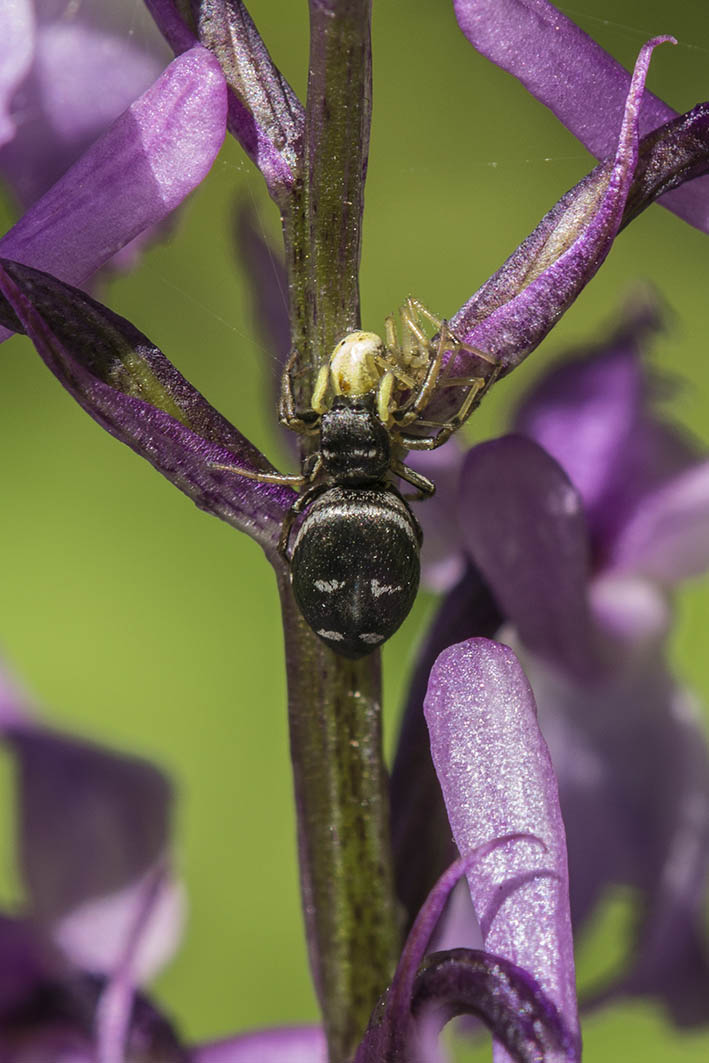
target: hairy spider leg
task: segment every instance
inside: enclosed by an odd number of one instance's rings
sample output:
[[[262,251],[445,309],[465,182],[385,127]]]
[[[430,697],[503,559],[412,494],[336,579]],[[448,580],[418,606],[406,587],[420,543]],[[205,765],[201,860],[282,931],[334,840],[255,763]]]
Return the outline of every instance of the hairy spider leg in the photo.
[[[416,321],[414,314],[409,314],[409,307],[405,304],[399,308],[400,325],[402,340],[402,350],[406,364],[411,364],[416,354],[428,351],[429,344],[425,334]]]
[[[423,318],[438,328],[444,328],[444,323],[433,315],[417,300],[410,296],[399,309],[399,330],[401,341],[397,332],[394,315],[388,315],[385,321],[386,351],[389,357],[379,356],[376,363],[386,370],[377,393],[377,409],[380,420],[387,425],[398,419],[396,415],[416,406],[419,411],[424,407],[419,404],[422,388],[426,387],[428,379],[432,381],[425,394],[430,394],[440,367],[433,366],[436,356],[431,357],[431,346],[418,321]],[[399,383],[412,393],[403,404],[399,404],[393,399],[395,383]],[[413,414],[405,418],[405,424],[413,421],[419,414]],[[425,368],[423,382],[418,373]],[[421,385],[418,391],[413,391],[418,381]],[[423,406],[429,400],[424,397]]]
[[[297,413],[295,405],[292,382],[293,368],[299,353],[296,349],[290,356],[283,370],[279,406],[279,419],[282,424],[291,430],[301,434],[315,434],[319,428],[319,418],[314,408],[312,418],[308,419]],[[307,371],[307,366],[298,372],[303,373]]]
[[[224,463],[210,462],[209,467],[213,469],[227,472],[260,482],[299,487],[303,486],[308,482],[308,478],[294,474],[268,473],[257,472],[234,465]]]
[[[406,301],[405,306],[409,309],[412,314],[416,314],[429,322],[437,331],[443,327],[444,321],[432,314],[422,302],[415,297],[409,296]]]
[[[394,321],[394,314],[389,314],[385,319],[385,345],[388,350],[398,353],[399,344]]]
[[[435,486],[433,482],[426,477],[397,460],[392,460],[391,467],[392,472],[416,488],[416,493],[404,495],[405,500],[421,500],[432,496],[435,492]]]
[[[500,367],[493,357],[481,349],[466,343],[457,341],[449,330],[449,340],[453,340],[454,356],[449,359],[444,368],[438,383],[438,387],[457,386],[463,386],[470,381],[479,379],[478,377],[472,378],[468,377],[458,378],[450,377],[450,370],[455,361],[455,356],[462,352],[474,355],[491,366],[492,370],[490,383],[499,375]]]
[[[431,359],[427,370],[418,392],[407,405],[396,411],[402,415],[395,418],[398,427],[402,428],[420,419],[420,415],[429,402],[438,382],[444,352],[449,345],[451,335],[445,320],[442,324],[437,346],[435,353]]]
[[[276,472],[272,473],[258,472],[241,467],[224,463],[209,462],[210,468],[227,472],[260,482],[296,487],[302,487],[312,482],[319,472],[323,462],[319,453],[312,456],[312,467],[300,475],[294,474],[284,474]]]
[[[441,422],[419,419],[417,423],[427,427],[440,428],[436,436],[420,437],[400,434],[399,440],[406,449],[433,450],[444,444],[465,422],[480,402],[484,394],[496,379],[499,374],[501,367],[497,366],[489,378],[462,378],[451,382],[458,386],[469,386],[469,390],[458,411],[448,422]]]

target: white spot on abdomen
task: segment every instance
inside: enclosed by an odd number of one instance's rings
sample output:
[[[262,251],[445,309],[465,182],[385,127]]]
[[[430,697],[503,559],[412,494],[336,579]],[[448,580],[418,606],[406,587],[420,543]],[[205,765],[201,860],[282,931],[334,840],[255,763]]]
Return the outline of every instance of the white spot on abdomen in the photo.
[[[317,579],[314,583],[316,589],[324,593],[332,593],[339,590],[345,586],[345,581],[333,579],[331,580],[327,580]]]
[[[392,594],[400,592],[402,589],[400,585],[389,585],[381,583],[376,579],[372,579],[371,586],[372,593],[376,599],[377,598],[385,594]]]

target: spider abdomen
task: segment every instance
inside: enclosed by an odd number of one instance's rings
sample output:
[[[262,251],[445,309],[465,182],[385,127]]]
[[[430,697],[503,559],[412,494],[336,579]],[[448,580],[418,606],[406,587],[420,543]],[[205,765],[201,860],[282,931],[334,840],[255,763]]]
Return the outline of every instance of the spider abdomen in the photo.
[[[305,619],[318,636],[337,653],[352,658],[364,656],[388,639],[408,615],[416,595],[419,581],[421,531],[407,504],[391,486],[383,483],[360,488],[336,486],[327,489],[310,506],[296,537],[291,560],[291,575],[294,594]]]

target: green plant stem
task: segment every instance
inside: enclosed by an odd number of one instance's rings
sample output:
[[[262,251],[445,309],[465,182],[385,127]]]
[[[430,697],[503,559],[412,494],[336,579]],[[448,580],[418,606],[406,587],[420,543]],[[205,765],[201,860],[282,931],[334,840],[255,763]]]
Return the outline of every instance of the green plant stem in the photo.
[[[371,49],[370,34],[371,0],[311,0],[311,42],[302,181],[284,217],[287,267],[289,274],[293,349],[298,351],[298,377],[294,382],[298,397],[306,406],[312,391],[313,376],[328,357],[337,339],[360,326],[359,275],[364,188],[371,117]]]
[[[382,757],[379,653],[352,662],[335,655],[314,636],[298,612],[286,576],[281,581],[287,664],[291,753],[293,762],[302,893],[312,972],[323,1013],[330,1063],[344,1063],[351,1058],[375,1004],[389,982],[398,954],[398,934],[393,888],[387,778]]]
[[[379,653],[354,662],[335,655],[317,639],[303,620],[293,600],[287,573],[280,568],[280,579],[286,643],[291,751],[294,773],[302,892],[312,971],[323,1014],[330,1063],[344,1063],[352,1057],[378,999],[390,981],[398,953],[398,932],[394,897],[387,778],[381,747],[381,686]],[[292,349],[297,352],[291,379],[298,407],[309,408],[315,373],[325,364],[336,341],[360,325],[358,274],[361,248],[361,225],[371,110],[370,0],[311,0],[311,49],[301,178],[283,215],[290,298]],[[316,436],[303,439],[304,448],[318,445]]]

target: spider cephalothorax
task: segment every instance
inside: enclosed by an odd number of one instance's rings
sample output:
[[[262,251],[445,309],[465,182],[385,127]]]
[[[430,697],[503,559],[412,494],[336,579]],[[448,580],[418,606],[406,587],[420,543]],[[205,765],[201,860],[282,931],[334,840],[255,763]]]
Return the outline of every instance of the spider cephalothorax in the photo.
[[[415,499],[430,496],[436,488],[430,480],[406,466],[402,460],[408,449],[434,449],[442,445],[465,421],[497,374],[491,359],[481,351],[471,352],[490,367],[485,376],[453,377],[446,372],[452,356],[467,349],[454,338],[444,322],[432,316],[418,301],[409,298],[399,311],[399,339],[393,315],[386,319],[386,342],[372,332],[352,331],[338,343],[318,373],[308,409],[297,410],[292,385],[299,355],[292,355],[284,370],[279,411],[282,423],[297,433],[318,436],[318,449],[305,460],[301,476],[252,472],[227,466],[230,471],[267,482],[283,483],[304,489],[285,518],[280,548],[290,567],[292,587],[301,612],[313,631],[335,651],[353,659],[367,654],[391,636],[408,614],[418,589],[421,529],[393,479],[400,478],[415,488]],[[459,389],[461,396],[456,412],[446,420],[425,419],[425,412],[441,388]],[[291,530],[296,516],[305,514],[291,547]],[[426,339],[426,325],[438,331],[433,340]]]

